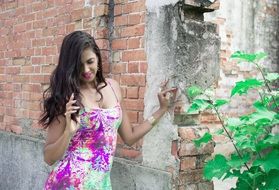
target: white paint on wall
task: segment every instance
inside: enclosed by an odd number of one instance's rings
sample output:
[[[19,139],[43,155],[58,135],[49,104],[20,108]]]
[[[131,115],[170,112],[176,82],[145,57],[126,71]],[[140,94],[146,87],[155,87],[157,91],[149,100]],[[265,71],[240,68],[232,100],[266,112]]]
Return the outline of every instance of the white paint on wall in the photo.
[[[180,0],[146,0],[146,7],[148,12],[156,12],[158,17],[159,15],[159,11],[160,7],[167,5],[171,5],[170,4],[174,5]]]

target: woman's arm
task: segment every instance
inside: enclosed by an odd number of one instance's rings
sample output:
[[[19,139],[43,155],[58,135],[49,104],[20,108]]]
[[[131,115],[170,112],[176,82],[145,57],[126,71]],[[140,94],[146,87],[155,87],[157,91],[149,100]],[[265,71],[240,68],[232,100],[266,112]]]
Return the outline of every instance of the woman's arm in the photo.
[[[44,149],[44,161],[49,165],[53,165],[57,160],[61,159],[65,152],[69,144],[71,138],[70,134],[67,129],[65,131],[66,125],[65,118],[62,116],[58,116],[59,121],[56,119],[49,125],[47,135],[46,141]]]
[[[153,128],[153,125],[149,122],[151,121],[146,120],[136,128],[132,128],[132,127],[129,120],[126,109],[125,108],[123,105],[121,105],[122,109],[122,123],[119,129],[119,134],[125,143],[126,144],[130,146],[131,146],[140,139],[146,134]],[[159,108],[156,112],[151,115],[154,117],[153,123],[157,123],[167,110],[168,109]]]
[[[132,127],[128,116],[127,112],[123,103],[121,92],[119,85],[116,81],[112,80],[111,79],[114,88],[119,99],[122,110],[122,122],[120,127],[118,131],[119,134],[125,143],[126,144],[130,146],[132,145],[140,139],[153,128],[154,124],[158,122],[161,117],[165,114],[168,109],[169,103],[169,98],[168,93],[169,93],[175,89],[170,89],[162,91],[163,92],[158,93],[158,98],[160,103],[160,107],[157,111],[153,113],[151,118],[145,121],[139,126],[135,128]]]
[[[48,127],[48,130],[47,137],[44,149],[44,161],[49,165],[53,165],[57,160],[61,159],[69,145],[70,141],[72,137],[76,132],[79,127],[80,126],[71,119],[71,114],[75,113],[79,108],[78,106],[74,106],[72,105],[76,102],[73,95],[73,93],[67,104],[66,105],[66,110],[65,117],[61,115],[57,117],[59,118],[58,119],[54,119]]]

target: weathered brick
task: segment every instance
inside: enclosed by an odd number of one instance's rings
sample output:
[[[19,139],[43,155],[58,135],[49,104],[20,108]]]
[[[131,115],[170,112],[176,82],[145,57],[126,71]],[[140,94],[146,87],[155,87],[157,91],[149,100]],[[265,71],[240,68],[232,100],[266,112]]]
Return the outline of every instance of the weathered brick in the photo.
[[[190,126],[188,127],[179,127],[178,130],[178,135],[184,140],[188,140],[190,141],[197,138],[197,135],[195,133],[195,129],[193,127],[195,126],[191,127]]]
[[[99,39],[97,40],[96,41],[96,42],[100,49],[104,50],[108,50],[109,48],[109,41],[106,39]]]
[[[114,63],[116,64],[112,64],[111,67],[111,72],[114,74],[121,74],[122,72],[122,74],[126,73],[126,63]]]
[[[181,160],[180,161],[180,170],[185,171],[192,170],[190,169],[195,169],[196,167],[196,157],[186,157]]]
[[[19,74],[20,72],[20,67],[16,66],[17,67],[7,67],[6,70],[6,74]]]
[[[214,142],[210,142],[206,144],[201,145],[201,147],[200,148],[196,148],[193,142],[182,141],[180,145],[179,156],[192,156],[204,154],[209,154],[213,153],[214,149]]]
[[[128,72],[131,73],[138,73],[139,71],[139,63],[137,62],[129,62],[128,65]]]
[[[183,184],[196,183],[202,181],[203,175],[203,171],[202,169],[199,169],[195,170],[191,170],[184,172],[180,172],[179,177],[181,185]]]
[[[128,49],[135,49],[140,48],[140,38],[129,38],[128,41]]]
[[[122,14],[122,5],[120,4],[121,5],[117,4],[114,6],[114,16],[118,16]]]
[[[118,50],[116,51],[123,49],[127,49],[127,40],[125,39],[116,39],[112,41],[112,49],[114,50]]]
[[[144,50],[134,50],[130,51],[124,51],[122,55],[122,61],[126,62],[129,61],[145,61],[146,59],[146,55]]]
[[[128,19],[128,25],[133,25],[140,24],[141,20],[141,15],[139,14],[129,14]]]
[[[26,63],[26,59],[24,58],[15,58],[17,59],[13,59],[13,64],[16,65],[24,65]]]
[[[125,14],[134,12],[138,12],[145,11],[145,1],[137,1],[135,2],[127,3],[123,5],[122,9],[122,13]]]
[[[20,73],[21,72],[23,74],[29,73],[33,73],[34,71],[34,67],[32,66],[22,66],[21,69]]]
[[[92,9],[90,8],[85,8],[81,9],[77,9],[72,11],[71,16],[71,20],[74,21],[78,20],[92,16]]]
[[[139,93],[139,87],[131,87],[127,88],[127,98],[138,99]]]
[[[174,123],[178,125],[179,126],[184,126],[195,125],[199,125],[200,123],[200,114],[188,114],[184,112],[184,113],[179,114],[175,114],[174,121]]]
[[[140,87],[139,90],[139,98],[142,98],[143,100],[145,93],[145,87]]]
[[[147,69],[148,67],[147,62],[140,62],[140,73],[147,73]]]
[[[118,149],[116,155],[117,156],[119,156],[123,158],[127,158],[135,160],[136,159],[140,157],[141,156],[141,152],[137,150],[130,149],[120,148],[122,149]]]
[[[122,85],[137,86],[145,86],[146,82],[146,80],[145,75],[121,75],[120,80],[120,84]]]
[[[128,99],[124,99],[123,101],[126,108],[126,109],[131,110],[140,111],[138,110],[143,110],[144,107],[143,100],[138,100]]]
[[[106,15],[108,15],[108,5],[102,4],[104,5],[100,5],[96,6],[95,5],[94,12],[93,16],[96,17]]]
[[[128,37],[143,36],[144,34],[145,29],[145,25],[143,24],[139,25],[137,25],[126,27],[121,30],[121,37]]]
[[[128,24],[128,16],[127,15],[121,16],[123,15],[115,17],[114,18],[114,23],[116,27],[119,26],[124,26]]]

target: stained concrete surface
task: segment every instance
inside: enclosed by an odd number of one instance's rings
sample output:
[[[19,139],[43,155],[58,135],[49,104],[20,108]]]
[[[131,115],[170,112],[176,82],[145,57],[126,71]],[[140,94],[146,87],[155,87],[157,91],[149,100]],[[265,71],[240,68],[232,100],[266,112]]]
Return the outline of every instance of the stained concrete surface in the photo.
[[[42,140],[21,135],[17,135],[10,133],[0,131],[0,184],[0,190],[36,190],[43,189],[44,183],[48,175],[52,168],[43,162],[43,147],[44,143]],[[171,178],[170,174],[164,171],[149,168],[133,162],[124,159],[116,158],[115,157],[111,173],[111,178],[113,190],[170,190]]]

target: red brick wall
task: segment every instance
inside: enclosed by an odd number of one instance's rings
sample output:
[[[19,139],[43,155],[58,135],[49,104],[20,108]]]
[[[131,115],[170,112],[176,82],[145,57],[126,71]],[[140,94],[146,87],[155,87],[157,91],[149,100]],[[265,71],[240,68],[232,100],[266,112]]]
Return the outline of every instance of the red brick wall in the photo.
[[[130,1],[126,0],[115,0],[113,24],[113,33],[109,36],[110,31],[109,24],[109,0],[74,0],[33,2],[32,0],[24,0],[20,1],[4,1],[0,6],[0,111],[0,129],[13,132],[19,134],[23,132],[20,123],[21,119],[31,119],[33,122],[32,127],[39,127],[36,124],[40,115],[40,101],[42,97],[43,90],[47,87],[50,74],[57,64],[60,46],[65,35],[75,30],[85,30],[93,35],[102,51],[104,74],[115,79],[120,83],[122,89],[125,105],[128,111],[129,117],[134,127],[143,121],[143,101],[146,81],[145,76],[147,66],[144,48],[145,12],[145,1],[141,0]],[[125,147],[120,138],[119,138],[117,155],[134,159],[140,158],[141,141],[133,147]]]
[[[112,78],[113,78],[119,82],[121,87],[124,100],[124,104],[128,112],[129,117],[133,127],[137,127],[139,123],[143,122],[144,94],[146,83],[146,76],[147,66],[144,48],[145,15],[145,0],[139,0],[130,1],[124,0],[116,0],[114,8],[114,29],[112,38],[111,51],[112,56],[111,71]],[[132,147],[126,147],[119,136],[118,141],[118,146],[116,154],[118,156],[135,160],[141,160],[141,151],[142,140],[137,143]]]

